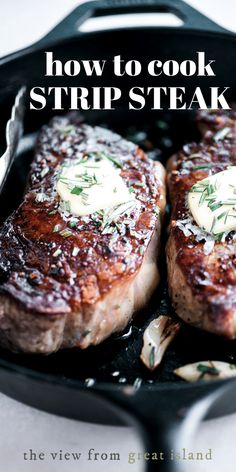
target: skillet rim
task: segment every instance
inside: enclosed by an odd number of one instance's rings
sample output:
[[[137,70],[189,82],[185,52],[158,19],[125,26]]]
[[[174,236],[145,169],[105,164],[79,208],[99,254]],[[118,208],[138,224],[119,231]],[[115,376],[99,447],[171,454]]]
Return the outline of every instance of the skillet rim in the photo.
[[[82,41],[89,39],[98,39],[103,36],[108,36],[112,34],[120,34],[126,32],[130,33],[138,31],[142,33],[158,30],[158,33],[170,35],[176,33],[182,37],[191,35],[192,36],[219,39],[236,42],[236,33],[222,29],[222,31],[209,31],[202,29],[184,27],[158,27],[154,26],[144,27],[137,26],[133,27],[118,28],[82,33],[78,31],[78,35],[60,40],[45,42],[43,38],[33,44],[6,55],[0,58],[0,69],[9,63],[34,54],[42,52],[49,48],[59,47],[64,45],[68,46],[71,42]],[[95,383],[93,387],[88,388],[82,380],[60,378],[60,375],[46,373],[44,374],[37,370],[20,365],[14,362],[5,360],[0,357],[0,369],[6,370],[12,373],[19,374],[24,377],[46,383],[61,385],[67,388],[75,388],[84,391],[101,391],[122,392],[122,386],[112,382],[103,382]],[[158,378],[155,383],[147,385],[141,384],[140,391],[164,391],[177,390],[195,392],[196,387],[204,394],[211,392],[218,388],[234,382],[235,378],[221,380],[207,381],[202,380],[192,384],[182,381],[163,381],[158,383]],[[131,384],[125,384],[126,386]]]

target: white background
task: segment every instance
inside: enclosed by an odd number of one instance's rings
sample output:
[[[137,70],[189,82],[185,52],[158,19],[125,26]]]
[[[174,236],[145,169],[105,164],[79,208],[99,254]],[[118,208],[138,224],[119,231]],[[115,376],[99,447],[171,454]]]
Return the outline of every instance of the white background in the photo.
[[[25,406],[0,394],[0,471],[9,472],[91,472],[107,472],[129,471],[140,472],[144,470],[141,463],[127,465],[127,456],[129,451],[142,451],[141,442],[132,428],[114,427],[107,427],[83,423],[56,417]],[[62,18],[81,2],[77,0],[15,0],[2,1],[0,5],[0,56],[24,47],[36,41],[52,28]],[[236,426],[236,414],[219,419],[208,421],[202,424],[200,430],[196,436],[192,449],[196,451],[204,451],[212,447],[213,453],[213,461],[187,463],[186,472],[234,472],[236,468],[236,452],[235,448]],[[236,7],[235,0],[189,0],[189,3],[226,28],[236,32]],[[23,460],[23,453],[31,449],[39,452],[74,451],[81,452],[84,457],[76,464],[71,461],[53,462],[49,460],[29,462]],[[120,452],[121,462],[103,462],[99,461],[90,463],[85,459],[89,447],[99,452]],[[134,17],[130,21],[137,21]]]

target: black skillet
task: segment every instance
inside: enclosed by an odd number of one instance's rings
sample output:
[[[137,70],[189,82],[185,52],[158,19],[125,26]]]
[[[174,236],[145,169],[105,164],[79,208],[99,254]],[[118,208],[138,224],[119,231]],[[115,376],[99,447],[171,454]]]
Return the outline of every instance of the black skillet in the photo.
[[[163,151],[162,160],[185,141],[198,138],[191,114],[184,112],[150,112],[148,107],[143,111],[127,113],[127,91],[132,85],[186,86],[189,99],[198,84],[205,93],[210,86],[230,86],[230,100],[236,99],[235,35],[227,32],[180,0],[108,0],[84,4],[76,9],[49,34],[35,45],[0,60],[1,143],[4,143],[4,126],[9,116],[16,92],[23,83],[30,88],[34,86],[101,86],[118,85],[124,92],[124,97],[116,111],[84,112],[86,121],[93,123],[108,123],[110,127],[125,134],[132,123],[140,130],[147,129],[156,143]],[[135,424],[144,437],[144,451],[165,451],[165,461],[147,462],[148,470],[181,470],[181,464],[169,460],[170,448],[186,448],[201,418],[208,414],[215,416],[236,411],[236,385],[234,381],[199,382],[193,385],[179,380],[173,374],[173,368],[186,363],[208,359],[215,359],[236,363],[236,342],[225,341],[185,325],[168,351],[160,368],[153,375],[143,368],[139,360],[143,331],[148,322],[159,313],[170,310],[164,282],[144,312],[135,318],[131,335],[120,339],[112,338],[101,345],[83,352],[77,350],[65,351],[46,357],[18,355],[2,350],[0,354],[0,385],[1,391],[18,400],[49,412],[80,420],[108,424],[120,424],[124,421]],[[137,58],[144,64],[154,58],[165,59],[174,58],[180,60],[196,58],[196,51],[205,51],[207,59],[216,59],[214,67],[216,77],[211,78],[181,77],[150,79],[144,73],[138,78],[112,78],[109,66],[101,79],[89,78],[82,74],[78,78],[58,77],[44,77],[45,50],[54,51],[54,58],[65,59],[109,59],[118,54],[127,59]],[[32,152],[33,133],[52,115],[49,102],[47,109],[40,111],[27,111],[25,127],[26,134],[2,195],[0,204],[2,220],[21,200]],[[89,17],[131,12],[172,12],[182,19],[183,26],[176,28],[139,27],[88,33],[80,33],[77,28]],[[166,132],[156,127],[164,118],[170,127]],[[165,268],[163,263],[162,275],[165,280]],[[85,379],[96,379],[91,387],[92,382]]]

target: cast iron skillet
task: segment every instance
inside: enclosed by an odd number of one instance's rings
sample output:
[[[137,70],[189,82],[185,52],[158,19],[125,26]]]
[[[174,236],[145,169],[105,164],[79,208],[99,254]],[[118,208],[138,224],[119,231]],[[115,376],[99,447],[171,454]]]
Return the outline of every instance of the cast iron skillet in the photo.
[[[143,111],[127,113],[127,90],[135,84],[142,86],[186,86],[189,99],[197,83],[205,93],[210,86],[231,86],[230,99],[236,99],[235,35],[227,32],[179,0],[106,0],[85,4],[76,9],[49,34],[35,45],[6,57],[0,60],[0,90],[1,124],[7,122],[15,94],[21,85],[34,86],[75,85],[94,86],[119,85],[124,92],[124,99],[115,111],[85,112],[85,120],[91,123],[108,123],[110,128],[123,132],[130,123],[142,128],[163,118],[163,112],[150,112],[148,107]],[[81,352],[77,350],[65,351],[46,357],[17,355],[2,350],[0,354],[0,389],[6,394],[28,404],[55,414],[86,421],[108,424],[119,424],[124,421],[135,424],[145,439],[144,451],[165,451],[166,461],[147,462],[148,470],[177,470],[177,464],[168,459],[170,448],[186,448],[200,420],[207,414],[213,416],[230,413],[236,409],[236,385],[234,381],[199,382],[193,385],[187,384],[175,378],[172,370],[181,364],[208,359],[236,362],[236,342],[230,342],[185,326],[171,346],[160,369],[152,375],[146,371],[139,361],[143,330],[150,320],[158,314],[170,309],[164,282],[144,312],[135,318],[131,335],[120,339],[111,338],[100,346]],[[54,57],[63,60],[72,59],[111,59],[116,53],[127,59],[137,58],[145,65],[150,60],[176,58],[180,60],[196,58],[196,51],[205,51],[207,59],[216,59],[214,69],[217,77],[209,78],[160,77],[152,79],[143,73],[137,78],[112,78],[109,66],[102,78],[89,78],[81,74],[78,78],[60,77],[44,77],[45,50],[53,51]],[[52,114],[50,103],[44,111],[26,111],[25,134],[16,161],[2,194],[0,203],[2,220],[19,203],[26,180],[34,133]],[[183,20],[183,26],[178,28],[131,28],[82,34],[77,28],[88,17],[130,12],[173,12]],[[190,115],[184,111],[165,115],[170,124],[169,134],[173,142],[169,154],[185,141],[198,138]],[[1,142],[4,142],[4,126],[1,126]],[[96,380],[93,386],[87,387],[92,384],[91,378]],[[163,279],[165,279],[165,269],[163,264]],[[161,144],[157,133],[157,145]],[[69,105],[65,99],[65,109]]]

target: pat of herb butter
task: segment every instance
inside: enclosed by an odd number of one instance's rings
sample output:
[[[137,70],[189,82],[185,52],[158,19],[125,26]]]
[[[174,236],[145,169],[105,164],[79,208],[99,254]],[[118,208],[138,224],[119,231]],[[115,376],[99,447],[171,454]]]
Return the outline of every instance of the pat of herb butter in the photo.
[[[236,166],[232,166],[207,178],[200,181],[193,185],[188,195],[188,202],[190,210],[194,219],[200,228],[214,235],[221,233],[226,233],[232,230],[236,230]]]
[[[84,162],[65,167],[58,180],[57,185],[57,191],[62,201],[67,203],[71,214],[78,216],[88,215],[98,211],[135,199],[123,180],[120,175],[120,169],[116,169],[109,160],[103,159],[96,161],[88,160]]]

